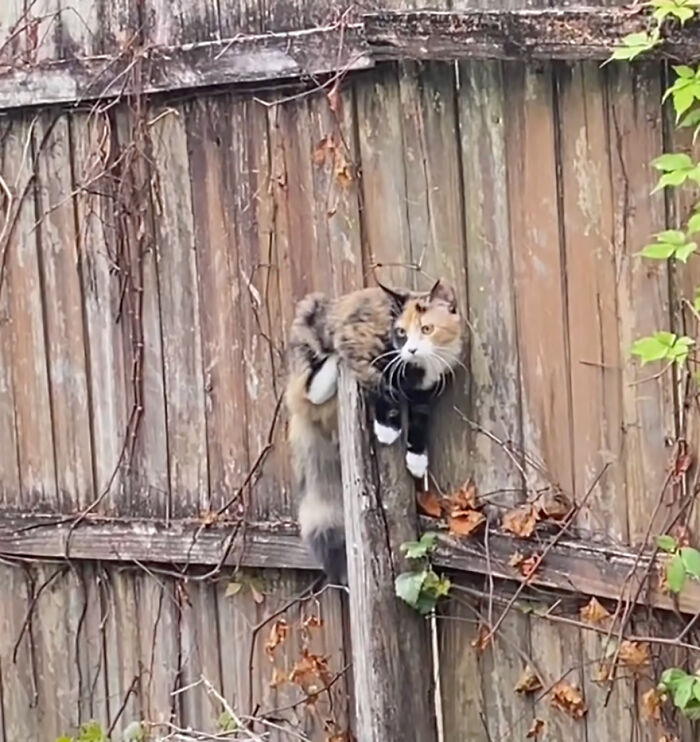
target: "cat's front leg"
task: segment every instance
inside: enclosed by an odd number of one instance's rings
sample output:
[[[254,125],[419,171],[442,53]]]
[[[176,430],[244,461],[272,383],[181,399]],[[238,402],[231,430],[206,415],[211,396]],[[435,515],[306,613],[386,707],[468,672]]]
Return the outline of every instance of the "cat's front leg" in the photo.
[[[397,441],[401,434],[401,418],[399,402],[390,395],[388,389],[382,389],[373,396],[374,408],[374,433],[377,440],[384,445],[391,445]]]
[[[417,398],[409,399],[408,410],[407,449],[405,459],[407,468],[413,477],[422,480],[428,472],[428,428],[430,411],[429,396],[420,394]]]

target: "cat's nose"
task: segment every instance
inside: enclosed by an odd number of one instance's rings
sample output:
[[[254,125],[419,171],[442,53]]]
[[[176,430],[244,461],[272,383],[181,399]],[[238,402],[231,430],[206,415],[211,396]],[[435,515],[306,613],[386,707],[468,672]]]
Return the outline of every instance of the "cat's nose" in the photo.
[[[411,355],[415,355],[417,351],[417,348],[409,348],[408,351]]]

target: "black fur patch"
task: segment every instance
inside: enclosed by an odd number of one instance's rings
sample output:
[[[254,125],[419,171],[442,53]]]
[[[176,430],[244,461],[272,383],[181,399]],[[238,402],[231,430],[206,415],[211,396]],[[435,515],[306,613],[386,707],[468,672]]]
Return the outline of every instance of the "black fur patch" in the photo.
[[[346,552],[344,532],[341,528],[332,528],[313,532],[308,537],[307,543],[312,553],[322,566],[329,582],[333,584],[347,585],[347,573]]]

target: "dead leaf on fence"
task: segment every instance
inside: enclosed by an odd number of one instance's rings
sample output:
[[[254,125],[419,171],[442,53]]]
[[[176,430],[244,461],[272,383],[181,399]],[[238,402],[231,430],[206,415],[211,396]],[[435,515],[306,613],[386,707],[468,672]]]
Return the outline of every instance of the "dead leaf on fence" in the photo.
[[[474,510],[457,510],[452,512],[448,520],[448,525],[450,533],[457,535],[467,536],[474,532],[485,520],[485,516],[481,512]]]
[[[517,536],[523,538],[528,538],[533,534],[539,518],[538,510],[530,504],[526,504],[513,509],[507,512],[503,517],[502,522],[502,526],[504,530]]]
[[[572,504],[564,494],[560,492],[554,492],[548,491],[542,495],[538,503],[540,514],[543,518],[548,518],[552,520],[563,520],[571,512]]]
[[[320,680],[322,685],[328,685],[331,678],[326,658],[310,652],[308,648],[304,648],[299,658],[296,662],[289,676],[289,681],[303,687],[307,693],[315,693],[321,687],[315,681]]]
[[[661,712],[662,696],[656,688],[652,688],[645,692],[642,696],[641,704],[642,708],[642,713],[645,719],[649,721],[660,721],[661,717]]]
[[[288,625],[286,620],[282,618],[276,621],[271,627],[264,649],[272,661],[276,648],[286,640],[288,633]]]
[[[536,739],[539,737],[540,733],[544,731],[546,725],[544,721],[536,717],[526,735],[526,739]]]
[[[335,114],[340,113],[341,100],[339,92],[339,86],[336,82],[331,88],[327,94],[327,99],[329,106],[330,111]]]
[[[539,678],[530,665],[527,665],[523,671],[514,688],[515,692],[522,693],[530,693],[542,688],[542,684]]]
[[[686,525],[679,523],[674,526],[669,530],[669,534],[675,538],[679,547],[686,547],[690,546],[690,533],[688,528]]]
[[[477,508],[477,490],[475,482],[471,478],[457,490],[451,493],[447,497],[451,511],[460,510],[472,510]]]
[[[541,558],[539,554],[534,554],[524,559],[523,559],[519,565],[519,570],[523,577],[528,577],[534,573],[539,565]]]
[[[334,146],[331,135],[324,135],[321,139],[312,154],[312,160],[315,165],[319,166],[324,164],[329,153]]]
[[[354,179],[351,166],[348,162],[343,152],[340,148],[336,148],[334,152],[334,170],[335,178],[341,186],[346,187],[352,183]]]
[[[418,510],[425,515],[435,518],[440,518],[442,513],[441,502],[439,496],[432,492],[427,491],[418,493],[417,502]]]
[[[471,646],[479,652],[485,650],[491,642],[491,638],[489,629],[485,626],[481,626],[478,634],[471,642]]]
[[[509,559],[508,564],[514,568],[519,567],[522,563],[526,557],[519,551],[515,551]]]
[[[550,697],[550,702],[552,706],[566,713],[576,719],[580,719],[586,714],[587,710],[582,694],[577,688],[563,681],[561,681],[553,686]]]
[[[273,670],[272,678],[269,682],[269,688],[276,688],[285,683],[288,682],[289,679],[286,672],[276,666]]]
[[[323,619],[319,616],[315,614],[312,614],[303,619],[302,624],[303,628],[308,629],[313,629],[320,628],[324,625]]]
[[[618,656],[620,663],[636,672],[639,672],[649,665],[650,661],[649,645],[647,644],[635,641],[623,640],[620,645]]]
[[[592,625],[599,625],[606,619],[610,617],[610,614],[604,606],[593,596],[588,603],[580,609],[580,617],[583,622]]]

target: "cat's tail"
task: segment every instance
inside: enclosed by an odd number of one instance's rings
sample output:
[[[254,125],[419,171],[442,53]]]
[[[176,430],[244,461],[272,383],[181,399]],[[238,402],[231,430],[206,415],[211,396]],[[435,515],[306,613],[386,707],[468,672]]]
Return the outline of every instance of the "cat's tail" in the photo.
[[[322,565],[330,582],[342,584],[346,583],[345,541],[343,523],[342,486],[337,435],[336,413],[337,357],[333,352],[328,321],[328,299],[321,294],[311,294],[299,302],[290,335],[290,370],[286,392],[286,402],[289,415],[288,437],[297,486],[301,492],[299,520],[302,537],[311,551]]]

